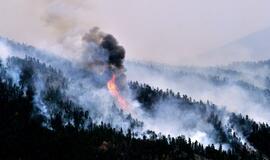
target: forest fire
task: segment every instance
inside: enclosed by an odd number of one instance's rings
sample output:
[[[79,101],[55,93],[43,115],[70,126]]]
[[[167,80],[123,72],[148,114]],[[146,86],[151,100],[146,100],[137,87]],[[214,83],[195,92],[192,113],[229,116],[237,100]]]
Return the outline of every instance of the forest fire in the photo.
[[[128,105],[129,105],[127,101],[126,101],[124,97],[122,97],[116,83],[116,76],[113,74],[111,79],[107,82],[107,87],[109,91],[112,95],[112,96],[116,98],[118,103],[123,110],[126,111],[128,110]]]

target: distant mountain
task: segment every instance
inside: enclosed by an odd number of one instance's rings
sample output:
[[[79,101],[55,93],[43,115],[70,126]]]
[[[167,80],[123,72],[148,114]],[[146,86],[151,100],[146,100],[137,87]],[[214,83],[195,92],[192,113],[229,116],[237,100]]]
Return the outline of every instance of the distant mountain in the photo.
[[[212,65],[227,64],[237,60],[238,61],[255,61],[269,59],[270,57],[270,47],[269,43],[270,39],[270,28],[268,28],[263,30],[255,32],[237,40],[231,42],[225,45],[218,48],[212,50],[206,53],[202,54],[199,58],[203,61],[207,59],[208,65]]]

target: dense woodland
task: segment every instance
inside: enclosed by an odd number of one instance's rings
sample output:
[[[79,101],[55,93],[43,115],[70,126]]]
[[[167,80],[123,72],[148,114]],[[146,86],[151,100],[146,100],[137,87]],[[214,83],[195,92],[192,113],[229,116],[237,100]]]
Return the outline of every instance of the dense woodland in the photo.
[[[154,104],[162,99],[166,99],[170,98],[175,100],[173,102],[178,104],[182,111],[188,110],[192,110],[192,112],[196,112],[198,114],[202,114],[203,117],[207,117],[207,121],[213,125],[217,131],[217,136],[220,143],[229,142],[234,149],[241,148],[241,144],[239,144],[240,139],[235,134],[231,135],[226,134],[230,129],[228,131],[224,130],[221,126],[221,122],[218,116],[219,112],[216,105],[209,103],[211,102],[204,103],[201,101],[197,102],[190,97],[186,95],[180,95],[180,93],[174,93],[170,90],[165,91],[165,92],[157,88],[157,89],[153,88],[146,84],[139,84],[138,82],[130,83],[131,88],[138,93],[136,98],[143,104],[144,108],[148,111],[154,110]],[[270,155],[270,129],[269,125],[265,123],[259,124],[249,118],[248,115],[244,116],[240,115],[236,115],[235,113],[230,113],[230,121],[234,126],[237,130],[241,131],[250,143],[257,149],[269,157]]]
[[[98,124],[93,123],[88,111],[83,110],[80,106],[70,100],[62,93],[61,89],[66,87],[65,79],[60,71],[41,63],[37,60],[32,58],[27,57],[24,59],[16,58],[12,58],[7,62],[7,66],[0,65],[0,159],[132,159],[136,160],[141,159],[243,159],[268,159],[270,156],[270,127],[266,124],[259,124],[250,119],[246,116],[231,114],[230,120],[243,134],[248,140],[251,145],[255,147],[254,151],[249,146],[240,143],[236,135],[228,136],[227,131],[222,129],[219,118],[219,112],[215,105],[209,102],[205,103],[201,101],[197,102],[185,95],[176,94],[169,90],[163,91],[159,89],[155,89],[145,84],[140,84],[137,82],[130,82],[129,86],[137,95],[136,99],[141,103],[146,111],[150,112],[155,109],[154,104],[163,99],[173,99],[178,104],[181,109],[193,111],[205,117],[217,130],[218,139],[221,143],[225,142],[230,144],[231,148],[225,152],[221,146],[215,149],[214,145],[204,146],[197,142],[193,142],[187,137],[182,136],[176,137],[161,135],[149,130],[142,138],[137,137],[131,128],[126,132],[119,128],[114,128],[109,124],[104,123]],[[47,112],[38,107],[35,100],[37,93],[33,80],[36,75],[37,70],[42,74],[46,81],[46,88],[39,98],[45,99],[46,105],[51,107]],[[19,75],[18,82],[14,82],[9,73],[9,67],[19,67],[21,71]],[[44,114],[44,112],[49,113],[49,116]]]

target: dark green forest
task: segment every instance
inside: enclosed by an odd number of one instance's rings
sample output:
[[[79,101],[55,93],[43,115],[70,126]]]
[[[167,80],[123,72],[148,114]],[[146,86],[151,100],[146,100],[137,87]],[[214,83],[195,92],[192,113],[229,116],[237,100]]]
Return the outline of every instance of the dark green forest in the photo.
[[[222,128],[217,107],[209,102],[196,101],[185,95],[180,95],[169,90],[165,91],[152,87],[146,84],[140,84],[137,82],[130,82],[129,86],[136,95],[136,99],[141,103],[145,111],[151,113],[155,108],[154,104],[161,100],[172,99],[178,104],[180,109],[193,111],[202,116],[215,127],[219,143],[230,143],[230,149],[224,151],[221,144],[218,149],[212,145],[204,146],[196,141],[192,142],[190,138],[180,135],[176,138],[169,135],[162,135],[149,130],[144,135],[139,136],[133,130],[134,127],[139,127],[144,124],[136,119],[128,118],[134,125],[126,131],[120,128],[114,128],[108,123],[95,124],[89,114],[90,110],[85,111],[81,106],[69,99],[62,90],[67,87],[66,80],[61,72],[52,67],[40,62],[36,59],[28,57],[24,59],[14,57],[9,59],[6,66],[0,63],[0,159],[96,159],[121,159],[125,160],[132,159],[136,160],[143,159],[147,160],[154,159],[181,159],[185,160],[194,159],[236,159],[250,160],[259,159],[269,159],[270,155],[270,127],[266,123],[258,124],[247,116],[239,115],[231,113],[230,120],[243,134],[254,148],[250,148],[247,144],[242,144],[236,135],[228,136],[227,131]],[[44,115],[44,111],[37,107],[35,100],[37,93],[34,83],[37,70],[42,73],[45,79],[46,88],[40,96],[50,108],[47,115]],[[18,67],[21,71],[17,83],[8,74],[10,67]]]

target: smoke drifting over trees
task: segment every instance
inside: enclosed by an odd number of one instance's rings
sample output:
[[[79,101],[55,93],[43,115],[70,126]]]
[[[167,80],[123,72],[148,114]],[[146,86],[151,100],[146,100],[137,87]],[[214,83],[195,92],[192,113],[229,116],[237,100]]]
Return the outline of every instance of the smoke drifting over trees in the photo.
[[[131,62],[126,62],[127,72],[127,77],[132,80],[137,80],[142,83],[146,83],[163,89],[169,88],[175,92],[180,92],[188,95],[197,100],[201,100],[205,102],[210,101],[220,107],[229,111],[248,115],[255,120],[261,122],[270,122],[269,115],[270,117],[269,98],[269,72],[270,66],[269,59],[265,61],[253,62],[248,63],[242,62],[225,66],[209,67],[200,68],[200,67],[171,66],[153,63]],[[138,77],[136,76],[136,72],[140,72],[142,76]]]

